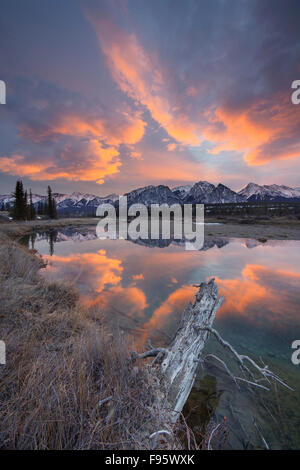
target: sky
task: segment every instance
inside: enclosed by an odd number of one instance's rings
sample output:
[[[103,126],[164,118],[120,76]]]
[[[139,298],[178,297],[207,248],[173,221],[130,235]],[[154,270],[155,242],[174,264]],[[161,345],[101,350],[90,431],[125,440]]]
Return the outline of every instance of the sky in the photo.
[[[18,177],[36,193],[45,193],[48,183],[56,193],[79,191],[103,196],[112,193],[120,194],[142,186],[164,184],[173,187],[205,180],[215,184],[222,183],[237,191],[251,181],[261,184],[282,184],[300,188],[300,106],[291,102],[291,83],[300,78],[300,2],[296,0],[25,0],[0,0],[0,79],[5,81],[7,89],[6,105],[0,105],[0,194],[11,193]]]

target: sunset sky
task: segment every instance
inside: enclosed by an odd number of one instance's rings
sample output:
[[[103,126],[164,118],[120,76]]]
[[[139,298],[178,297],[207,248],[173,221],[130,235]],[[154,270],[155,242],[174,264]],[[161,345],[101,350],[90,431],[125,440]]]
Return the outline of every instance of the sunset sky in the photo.
[[[278,183],[300,188],[300,106],[291,103],[291,83],[300,78],[300,2],[295,0],[0,0],[0,78],[7,84],[7,104],[0,107],[0,194],[11,193],[17,176],[36,193],[44,193],[48,183],[57,192],[79,191],[102,195],[124,192],[150,184],[182,185],[202,180],[226,184],[237,191],[251,180],[260,184]]]

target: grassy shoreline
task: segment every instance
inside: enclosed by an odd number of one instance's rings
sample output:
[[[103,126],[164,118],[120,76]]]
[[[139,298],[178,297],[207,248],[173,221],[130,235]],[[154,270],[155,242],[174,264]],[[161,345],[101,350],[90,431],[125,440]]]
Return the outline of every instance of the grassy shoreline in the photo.
[[[11,239],[15,240],[21,237],[34,231],[44,231],[50,229],[58,229],[68,227],[78,227],[91,225],[95,225],[99,219],[93,218],[61,218],[63,219],[43,220],[23,221],[17,222],[13,221],[0,223],[0,234],[8,237]]]
[[[300,222],[298,219],[286,217],[276,217],[268,219],[259,219],[251,218],[241,219],[229,217],[205,217],[205,237],[210,238],[220,237],[227,238],[248,238],[270,240],[268,239],[279,240],[300,240]],[[0,234],[15,240],[34,231],[46,231],[50,229],[77,228],[95,226],[99,220],[98,218],[64,218],[53,220],[38,220],[22,222],[8,222],[0,223]]]
[[[117,332],[109,332],[104,322],[102,312],[96,307],[89,308],[81,304],[79,297],[72,287],[61,282],[47,282],[38,274],[43,262],[41,257],[27,250],[2,232],[0,250],[0,321],[1,339],[6,343],[6,364],[0,367],[0,449],[143,449],[150,445],[141,439],[143,427],[147,425],[155,431],[161,416],[155,406],[155,395],[147,369],[139,360],[133,366],[130,361],[129,347],[125,339]],[[14,235],[14,239],[21,235],[22,226]]]
[[[43,230],[94,225],[98,219],[74,219],[40,221],[0,224],[0,320],[1,340],[5,341],[7,349],[7,365],[0,367],[0,449],[149,449],[149,443],[141,438],[144,428],[156,430],[162,427],[161,411],[155,408],[156,392],[146,367],[142,362],[130,363],[129,345],[119,332],[110,332],[98,307],[89,308],[82,304],[76,291],[70,286],[62,282],[48,282],[38,274],[43,262],[41,257],[17,243],[17,239],[35,230]],[[209,231],[213,228],[230,228],[230,223],[222,226],[208,226]],[[247,228],[256,228],[250,224]]]

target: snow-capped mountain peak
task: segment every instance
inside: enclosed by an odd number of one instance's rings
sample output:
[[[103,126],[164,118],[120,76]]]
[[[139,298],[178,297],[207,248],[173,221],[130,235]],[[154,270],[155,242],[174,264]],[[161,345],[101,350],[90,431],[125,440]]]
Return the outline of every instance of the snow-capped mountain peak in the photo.
[[[68,197],[74,201],[82,201],[80,200],[85,199],[87,201],[89,201],[96,198],[97,196],[90,194],[86,194],[78,192],[74,192]]]
[[[149,207],[152,204],[160,204],[165,203],[169,204],[180,203],[181,199],[174,194],[169,187],[164,185],[160,185],[156,186],[151,185],[141,188],[137,189],[125,194],[127,197],[127,202],[128,206],[136,203],[140,203],[145,205]]]
[[[184,202],[193,204],[197,203],[201,204],[226,203],[233,203],[240,202],[244,199],[235,192],[226,186],[220,183],[216,186],[206,181],[201,181],[194,184],[194,185],[185,197]]]
[[[238,192],[233,191],[228,187],[220,183],[216,186],[206,181],[199,181],[192,186],[188,185],[179,186],[172,189],[165,185],[140,187],[130,192],[126,193],[128,206],[137,203],[142,203],[149,207],[152,204],[161,204],[166,203],[170,205],[175,203],[184,204],[208,204],[237,203],[245,201],[300,201],[300,188],[291,188],[287,186],[274,184],[268,185],[261,185],[251,182]],[[85,215],[95,214],[96,210],[99,204],[110,203],[118,206],[118,194],[111,194],[107,196],[99,196],[77,192],[71,194],[53,193],[53,197],[56,202],[58,213],[64,214]],[[40,201],[44,202],[48,199],[46,195],[32,194],[33,203],[36,207]],[[8,194],[0,196],[0,205],[8,203],[12,205],[14,197]]]
[[[188,194],[192,187],[192,185],[185,185],[181,186],[178,186],[173,188],[172,191],[175,195],[181,198],[183,198]]]
[[[289,187],[284,185],[270,184],[272,185],[260,185],[253,183],[250,183],[237,193],[242,196],[249,201],[259,201],[268,200],[273,201],[296,200],[300,200],[300,191]]]
[[[71,212],[75,214],[77,211],[77,215],[84,215],[88,212],[89,213],[94,213],[96,209],[101,202],[108,202],[113,203],[119,197],[114,194],[108,196],[102,197],[90,194],[86,194],[78,192],[73,192],[72,194],[52,193],[52,196],[55,200],[58,212],[62,212],[66,213]],[[39,202],[43,202],[43,203],[47,201],[47,196],[43,195],[33,194],[32,197],[33,204],[37,207]],[[8,204],[12,205],[14,201],[14,197],[11,195],[0,195],[0,205],[9,203]]]

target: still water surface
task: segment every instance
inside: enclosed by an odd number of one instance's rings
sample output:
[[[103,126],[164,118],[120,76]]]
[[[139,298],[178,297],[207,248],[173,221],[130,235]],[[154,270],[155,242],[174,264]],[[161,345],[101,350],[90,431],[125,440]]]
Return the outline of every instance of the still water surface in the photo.
[[[39,234],[35,237],[34,246],[48,261],[44,274],[48,279],[62,279],[72,283],[80,292],[84,302],[102,305],[110,323],[135,332],[138,343],[141,347],[150,335],[157,346],[167,343],[176,330],[180,314],[196,292],[194,285],[213,276],[225,301],[217,314],[214,328],[239,351],[267,364],[289,383],[295,392],[286,391],[280,387],[275,391],[259,393],[244,385],[238,390],[220,363],[211,358],[201,367],[187,407],[191,414],[191,423],[199,432],[208,415],[217,423],[226,416],[225,448],[263,448],[267,445],[272,448],[300,448],[300,367],[291,363],[291,344],[296,339],[300,339],[300,241],[271,241],[264,243],[248,239],[207,239],[202,251],[186,251],[181,243],[163,241],[159,247],[144,242],[136,243],[126,240],[98,240],[95,235],[95,230],[92,226],[89,230],[67,229],[49,234]],[[223,358],[233,370],[235,366],[214,341],[209,340],[208,353],[212,352]],[[214,446],[219,446],[217,437]]]

